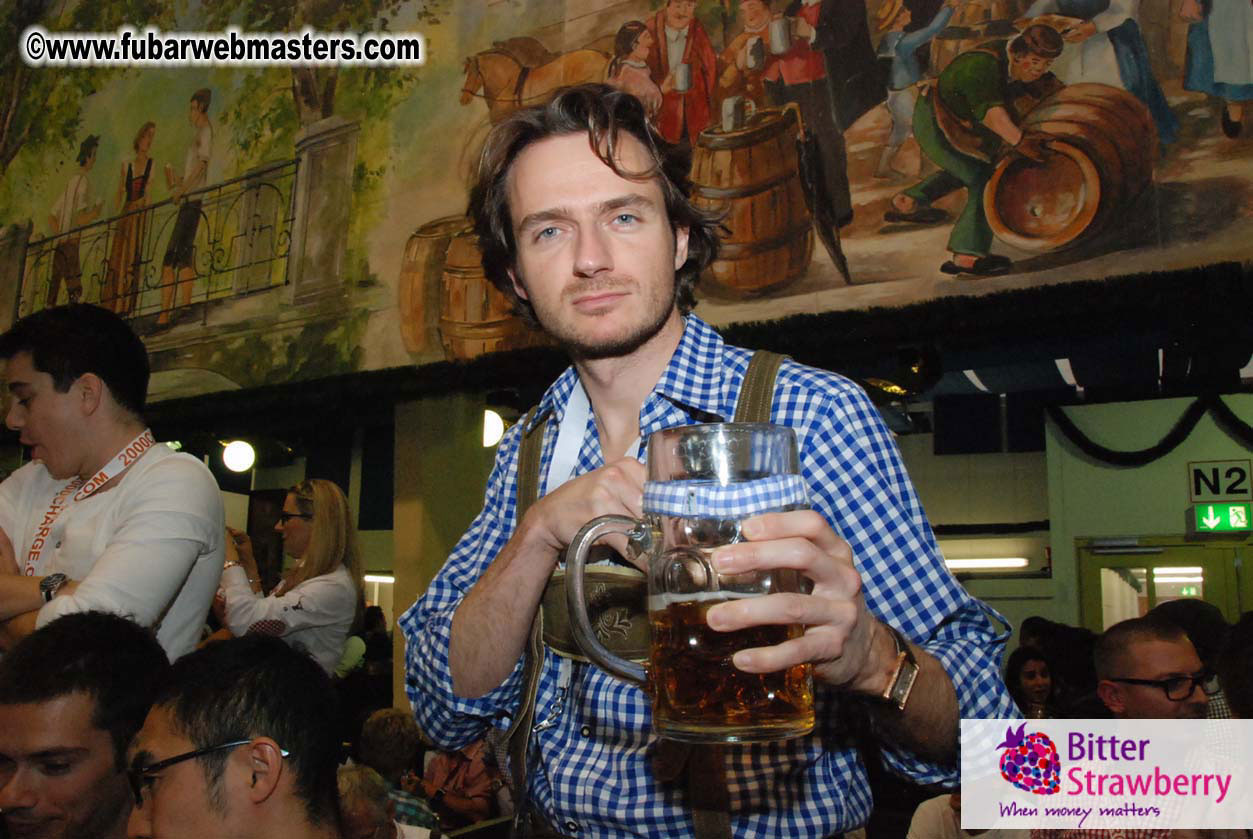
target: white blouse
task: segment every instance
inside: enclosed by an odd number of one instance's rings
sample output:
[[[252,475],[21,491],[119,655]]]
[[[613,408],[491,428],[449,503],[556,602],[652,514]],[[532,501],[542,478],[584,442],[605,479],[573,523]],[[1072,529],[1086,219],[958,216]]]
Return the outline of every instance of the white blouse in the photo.
[[[222,574],[221,586],[225,599],[226,626],[236,637],[251,633],[262,633],[280,637],[294,647],[310,654],[328,674],[334,674],[356,613],[357,589],[348,570],[341,564],[334,571],[303,581],[288,591],[277,591],[264,597],[252,591],[245,572],[241,566],[228,567]]]

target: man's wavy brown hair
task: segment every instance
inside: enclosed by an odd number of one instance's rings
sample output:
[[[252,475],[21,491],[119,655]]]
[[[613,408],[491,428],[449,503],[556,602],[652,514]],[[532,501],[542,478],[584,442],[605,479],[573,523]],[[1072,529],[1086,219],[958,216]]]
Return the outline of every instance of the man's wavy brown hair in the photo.
[[[649,122],[644,107],[635,96],[604,84],[592,83],[559,89],[547,103],[515,111],[489,132],[481,152],[467,212],[475,227],[486,277],[510,300],[515,310],[533,325],[537,324],[532,306],[517,295],[509,275],[516,267],[517,250],[508,200],[508,175],[515,160],[530,144],[552,137],[586,133],[591,148],[618,176],[638,182],[656,178],[662,192],[671,229],[688,228],[688,260],[676,271],[676,301],[684,315],[695,306],[694,287],[700,275],[717,256],[719,217],[691,203],[690,150],[667,142]],[[648,169],[638,172],[622,170],[617,153],[623,134],[638,140],[651,162]]]

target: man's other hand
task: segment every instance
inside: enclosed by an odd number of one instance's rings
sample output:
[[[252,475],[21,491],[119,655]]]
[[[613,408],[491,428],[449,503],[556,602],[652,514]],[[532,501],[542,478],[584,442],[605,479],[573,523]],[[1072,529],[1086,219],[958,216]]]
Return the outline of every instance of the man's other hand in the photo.
[[[810,593],[780,593],[737,600],[712,607],[707,614],[710,627],[718,631],[732,631],[755,625],[803,624],[803,635],[775,646],[736,652],[733,663],[746,672],[775,672],[802,663],[813,663],[815,677],[829,684],[869,694],[882,691],[882,675],[886,669],[879,652],[891,657],[893,643],[888,633],[875,631],[877,622],[865,605],[860,574],[855,568],[849,544],[835,533],[821,515],[811,510],[760,515],[743,521],[742,532],[747,541],[716,549],[713,561],[718,572],[724,574],[794,568],[813,583]]]

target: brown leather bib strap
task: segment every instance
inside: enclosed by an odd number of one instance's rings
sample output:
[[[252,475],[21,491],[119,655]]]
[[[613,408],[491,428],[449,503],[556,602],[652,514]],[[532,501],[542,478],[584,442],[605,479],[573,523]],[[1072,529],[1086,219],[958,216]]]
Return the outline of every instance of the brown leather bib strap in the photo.
[[[734,422],[750,422],[769,423],[775,384],[778,370],[787,357],[770,351],[760,350],[754,353],[747,368],[738,398],[734,418]]]

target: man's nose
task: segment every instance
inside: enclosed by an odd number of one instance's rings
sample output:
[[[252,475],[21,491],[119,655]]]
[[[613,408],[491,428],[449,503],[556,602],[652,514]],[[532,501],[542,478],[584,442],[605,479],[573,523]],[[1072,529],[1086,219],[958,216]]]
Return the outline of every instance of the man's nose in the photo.
[[[10,400],[5,413],[5,424],[10,430],[19,431],[24,424],[24,410],[15,398]]]
[[[152,835],[151,817],[152,805],[149,801],[146,807],[132,806],[128,820],[126,836],[130,839],[149,839]]]
[[[27,782],[26,773],[22,769],[18,769],[6,777],[0,778],[0,811],[7,811],[31,808],[37,803],[37,796],[34,787]]]
[[[575,273],[580,276],[593,276],[604,271],[613,270],[613,261],[607,238],[608,234],[598,226],[593,225],[580,230],[577,240],[574,267]]]

